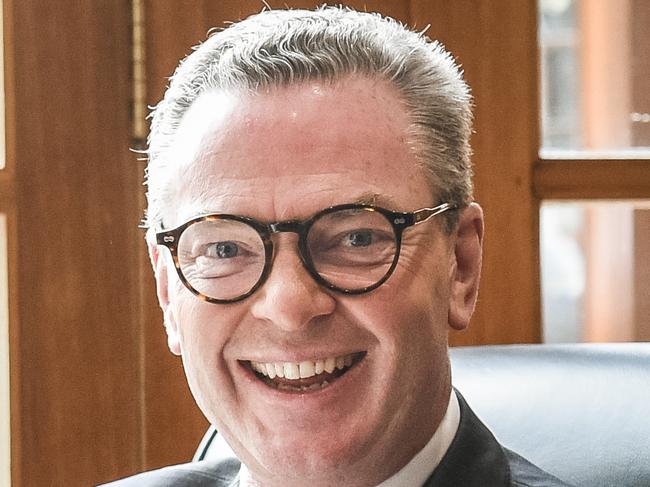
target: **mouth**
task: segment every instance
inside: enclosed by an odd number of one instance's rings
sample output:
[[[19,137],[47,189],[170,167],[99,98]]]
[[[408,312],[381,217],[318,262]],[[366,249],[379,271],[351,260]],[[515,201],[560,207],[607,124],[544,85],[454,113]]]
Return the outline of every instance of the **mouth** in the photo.
[[[344,355],[298,362],[269,362],[269,363],[250,361],[242,362],[254,373],[257,378],[272,388],[291,393],[302,393],[319,391],[328,387],[354,367],[365,357],[366,352],[358,352]]]

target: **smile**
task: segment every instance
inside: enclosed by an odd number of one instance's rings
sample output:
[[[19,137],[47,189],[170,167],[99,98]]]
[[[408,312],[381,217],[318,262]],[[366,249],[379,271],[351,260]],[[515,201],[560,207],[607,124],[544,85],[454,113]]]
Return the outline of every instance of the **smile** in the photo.
[[[302,393],[321,390],[327,387],[363,359],[365,352],[359,352],[345,355],[299,362],[275,362],[269,363],[250,361],[249,366],[255,373],[257,377],[268,385],[277,389],[289,392],[298,392]]]

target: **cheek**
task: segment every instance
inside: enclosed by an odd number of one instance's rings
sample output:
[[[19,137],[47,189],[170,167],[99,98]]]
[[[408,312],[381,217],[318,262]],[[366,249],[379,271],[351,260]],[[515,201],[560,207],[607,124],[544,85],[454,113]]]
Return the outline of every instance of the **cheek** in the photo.
[[[361,323],[374,338],[377,344],[375,351],[379,366],[374,370],[373,394],[382,398],[385,410],[391,413],[392,420],[409,425],[418,421],[425,425],[426,418],[430,418],[442,395],[447,394],[446,383],[449,377],[447,353],[447,335],[448,331],[447,308],[436,296],[437,291],[431,286],[425,287],[420,280],[412,285],[379,287],[375,295],[354,310],[357,323]]]
[[[385,284],[361,299],[346,300],[348,305],[343,307],[350,321],[358,324],[374,337],[383,350],[387,351],[399,361],[406,360],[413,351],[423,349],[430,350],[434,343],[446,343],[448,324],[448,289],[438,276],[424,276],[422,272],[418,272],[402,269],[398,275],[394,275]]]
[[[414,360],[428,360],[446,347],[449,326],[448,321],[450,286],[447,267],[432,259],[420,258],[407,250],[404,261],[400,260],[400,265],[393,276],[371,296],[364,308],[364,321],[378,339],[391,349],[397,360],[402,363],[410,363]]]
[[[215,356],[220,346],[220,339],[219,334],[213,332],[219,327],[211,327],[209,317],[202,310],[201,302],[192,295],[188,296],[182,293],[182,297],[175,300],[175,313],[178,324],[178,329],[181,351],[181,355],[190,386],[193,391],[197,390],[193,382],[200,380],[200,376],[214,369]]]
[[[400,256],[398,266],[394,273],[383,286],[379,289],[389,303],[421,313],[446,314],[450,292],[450,281],[449,276],[450,262],[447,254],[421,247],[406,247]]]
[[[445,317],[447,316],[454,264],[454,257],[453,252],[447,240],[442,238],[426,239],[416,244],[403,246],[395,280],[391,285],[398,287],[397,293],[407,294],[410,299],[426,306],[427,304],[434,308],[436,312],[442,312]]]
[[[213,418],[215,405],[220,404],[222,408],[233,402],[234,386],[232,375],[223,353],[233,330],[236,326],[236,319],[216,305],[199,300],[195,296],[188,293],[175,301],[183,365],[190,389],[199,407],[208,418]]]
[[[236,309],[208,303],[198,298],[183,288],[172,301],[177,319],[180,338],[184,357],[189,359],[191,354],[193,359],[197,359],[203,362],[216,360],[221,357],[223,349],[229,338],[233,333],[239,322],[238,313],[233,313]]]

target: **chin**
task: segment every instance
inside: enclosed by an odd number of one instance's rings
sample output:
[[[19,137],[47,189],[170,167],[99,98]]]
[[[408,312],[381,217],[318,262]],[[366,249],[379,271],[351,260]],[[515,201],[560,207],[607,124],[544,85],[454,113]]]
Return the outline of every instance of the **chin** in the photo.
[[[252,464],[246,462],[255,477],[274,479],[282,479],[282,487],[296,486],[339,485],[349,485],[350,474],[346,472],[353,472],[356,478],[359,473],[358,462],[368,450],[367,446],[358,444],[345,446],[345,440],[331,438],[327,445],[313,437],[308,441],[296,441],[278,442],[264,450],[258,453],[259,457],[255,458]],[[264,473],[263,477],[253,468],[255,464],[259,465]]]

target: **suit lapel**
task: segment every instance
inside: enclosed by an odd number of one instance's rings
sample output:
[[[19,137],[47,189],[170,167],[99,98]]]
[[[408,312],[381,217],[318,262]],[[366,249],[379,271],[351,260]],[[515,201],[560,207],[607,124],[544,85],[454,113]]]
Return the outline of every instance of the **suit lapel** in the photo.
[[[433,474],[424,485],[424,487],[505,487],[509,485],[510,473],[507,459],[500,445],[484,424],[480,421],[469,407],[460,393],[456,391],[460,407],[460,421],[458,431],[447,452]]]

